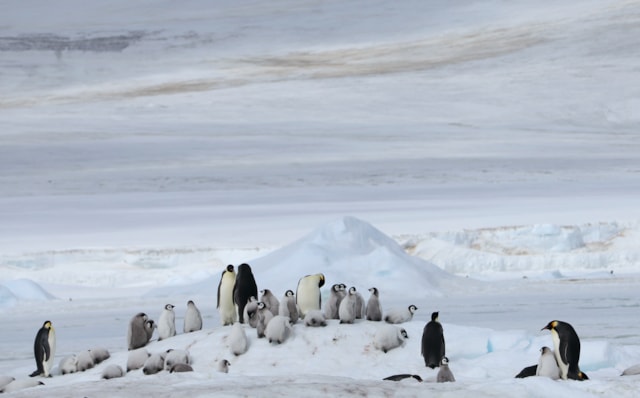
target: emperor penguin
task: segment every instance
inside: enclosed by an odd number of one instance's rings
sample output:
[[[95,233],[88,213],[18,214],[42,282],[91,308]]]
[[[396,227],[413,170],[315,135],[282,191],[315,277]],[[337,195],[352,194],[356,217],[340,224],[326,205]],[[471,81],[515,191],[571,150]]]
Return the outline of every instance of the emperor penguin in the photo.
[[[268,323],[265,330],[265,336],[269,343],[273,343],[280,344],[284,343],[291,334],[292,330],[289,317],[278,315],[272,318]]]
[[[166,351],[164,364],[165,366],[165,370],[169,371],[174,365],[179,363],[186,364],[191,364],[191,358],[189,353],[187,350],[177,349],[170,349]]]
[[[77,372],[77,358],[75,354],[71,354],[71,355],[65,357],[59,362],[59,366],[58,366],[60,370],[62,375],[69,374],[71,374]]]
[[[407,338],[408,340],[408,335],[405,329],[392,325],[383,324],[377,329],[374,335],[374,347],[386,353],[390,350],[404,345]]]
[[[96,365],[91,355],[89,350],[85,350],[78,353],[77,358],[77,369],[79,372],[83,372],[92,368]]]
[[[418,308],[412,304],[407,307],[407,309],[395,309],[389,310],[387,314],[383,319],[388,323],[397,324],[406,322],[411,321],[415,312]]]
[[[217,292],[217,309],[218,309],[222,326],[231,325],[237,320],[237,316],[234,304],[234,289],[236,281],[236,275],[233,265],[228,265],[222,273]]]
[[[440,363],[440,368],[437,374],[436,379],[438,383],[447,382],[455,382],[455,378],[452,372],[449,367],[449,361],[447,357],[443,356]]]
[[[560,371],[560,377],[564,380],[570,379],[579,380],[586,380],[589,378],[579,369],[580,347],[580,340],[574,328],[569,323],[557,320],[553,320],[540,330],[550,330],[554,346],[554,352]]]
[[[622,372],[621,376],[637,375],[640,374],[640,364],[636,364],[627,368]]]
[[[238,318],[241,324],[248,322],[244,318],[244,308],[251,296],[258,297],[257,285],[254,278],[251,268],[248,264],[244,263],[239,266],[233,291],[233,297],[237,310]]]
[[[99,364],[107,359],[109,359],[111,355],[107,349],[103,347],[95,347],[89,350],[90,355],[93,360],[95,364]]]
[[[353,323],[356,318],[356,287],[350,287],[347,295],[341,302],[339,308],[339,315],[340,323]]]
[[[202,330],[202,317],[200,312],[193,301],[189,300],[187,304],[187,308],[184,319],[184,333],[190,333],[196,331]]]
[[[225,359],[221,359],[223,360],[218,361],[218,366],[217,368],[219,372],[224,373],[228,373],[229,369],[230,364],[231,365],[229,361]]]
[[[249,343],[246,333],[242,324],[236,321],[232,327],[227,339],[227,342],[229,346],[231,353],[237,356],[241,355],[247,352]]]
[[[296,303],[296,299],[293,290],[287,290],[280,304],[278,313],[279,315],[288,316],[292,324],[298,323],[299,316],[298,307]]]
[[[160,316],[158,320],[158,341],[172,337],[176,335],[175,324],[175,318],[174,305],[170,304],[166,304],[163,311]]]
[[[269,309],[274,315],[279,313],[279,301],[268,288],[263,290],[261,290],[261,296],[260,301],[264,302],[268,310]]]
[[[32,377],[39,376],[50,377],[50,371],[53,365],[54,358],[56,347],[56,340],[55,331],[52,325],[51,321],[47,320],[37,332],[34,343],[34,355],[37,367],[37,370],[30,375]]]
[[[248,301],[244,309],[244,319],[252,328],[256,328],[258,321],[257,311],[258,307],[258,301],[255,296],[251,296]]]
[[[144,348],[140,348],[129,352],[127,363],[127,372],[138,369],[142,368],[147,360],[150,356],[149,352]]]
[[[560,372],[554,352],[548,347],[544,346],[540,350],[541,353],[536,370],[536,375],[541,376],[548,377],[554,380],[560,379]]]
[[[425,366],[433,369],[436,367],[440,366],[442,358],[445,356],[445,341],[442,326],[439,321],[439,312],[433,312],[431,316],[431,321],[426,324],[423,331],[421,346],[421,353],[424,359]]]
[[[322,311],[318,310],[313,310],[308,312],[304,319],[305,326],[310,327],[323,327],[327,325],[325,316]]]
[[[104,368],[104,369],[102,373],[102,379],[109,379],[123,377],[125,373],[123,369],[118,365],[114,364],[111,364]]]
[[[145,322],[144,327],[146,332],[147,338],[147,343],[151,340],[155,329],[157,329],[157,325],[153,320],[149,319]]]
[[[274,316],[266,307],[265,303],[261,302],[258,302],[258,323],[256,327],[257,333],[258,338],[261,338],[265,336],[265,331],[268,324]]]
[[[44,384],[41,380],[25,379],[17,379],[19,380],[14,380],[9,383],[3,387],[0,391],[0,393],[9,393],[21,390],[28,388],[36,387]]]
[[[190,372],[194,371],[193,370],[192,366],[188,364],[180,363],[176,363],[169,369],[170,373]]]
[[[158,373],[164,369],[164,363],[166,352],[162,352],[160,353],[155,353],[148,357],[143,366],[143,373],[146,375],[150,375]]]
[[[149,339],[148,331],[145,326],[148,319],[147,314],[140,312],[132,317],[129,323],[128,328],[127,340],[128,350],[134,350],[138,348],[143,347],[148,343]],[[152,328],[151,333],[154,332]]]
[[[339,319],[338,311],[340,302],[343,297],[341,293],[341,288],[340,284],[333,284],[330,290],[330,295],[325,305],[324,311],[326,319]]]
[[[9,384],[15,380],[15,378],[11,376],[0,376],[0,391],[7,385]]]
[[[371,294],[368,300],[366,307],[366,319],[372,321],[382,321],[382,311],[379,299],[379,290],[375,287],[371,287],[373,288],[368,289]]]
[[[300,317],[304,318],[308,311],[313,310],[321,310],[321,295],[320,288],[325,284],[325,276],[321,273],[305,276],[299,280],[296,293],[296,300],[300,313]]]

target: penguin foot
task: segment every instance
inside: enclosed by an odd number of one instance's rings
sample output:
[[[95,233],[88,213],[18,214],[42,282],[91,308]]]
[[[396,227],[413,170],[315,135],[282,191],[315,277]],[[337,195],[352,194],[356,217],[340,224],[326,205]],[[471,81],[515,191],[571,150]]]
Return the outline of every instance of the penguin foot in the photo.
[[[42,375],[42,373],[38,370],[35,371],[28,376],[30,377],[34,377]]]

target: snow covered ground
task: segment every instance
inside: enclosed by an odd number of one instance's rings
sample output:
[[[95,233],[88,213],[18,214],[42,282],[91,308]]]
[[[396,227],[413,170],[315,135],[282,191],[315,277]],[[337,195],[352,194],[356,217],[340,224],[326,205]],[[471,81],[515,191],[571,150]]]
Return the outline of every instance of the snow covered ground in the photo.
[[[0,15],[0,276],[0,375],[23,379],[34,370],[32,346],[37,329],[49,318],[58,332],[57,364],[64,356],[101,345],[112,352],[110,360],[87,372],[44,379],[44,385],[14,396],[175,396],[422,395],[426,392],[447,396],[635,396],[640,386],[639,376],[618,376],[626,367],[640,363],[638,324],[640,267],[640,166],[639,1],[403,1],[300,1],[140,2],[114,1],[89,7],[79,0],[53,1],[9,1]],[[325,273],[324,299],[333,283],[379,288],[384,309],[414,304],[420,309],[406,327],[408,344],[385,354],[372,348],[376,324],[364,321],[315,329],[296,324],[292,338],[281,346],[270,346],[249,328],[250,347],[246,355],[232,357],[225,340],[230,328],[220,327],[215,301],[217,282],[226,264],[251,263],[259,286],[281,295],[307,273]],[[104,366],[126,363],[126,327],[131,316],[143,310],[156,321],[165,303],[175,304],[179,331],[188,299],[194,300],[204,315],[204,331],[151,343],[147,349],[189,348],[195,373],[146,375],[137,370],[120,379],[99,381]],[[592,379],[584,382],[513,378],[523,367],[537,363],[540,346],[552,344],[549,333],[540,331],[552,318],[571,322],[582,339],[581,367]],[[439,384],[420,356],[420,335],[432,311],[440,311],[455,383]],[[395,373],[418,373],[426,382],[388,382],[381,379]],[[228,375],[216,372],[216,362],[225,357],[232,362]]]

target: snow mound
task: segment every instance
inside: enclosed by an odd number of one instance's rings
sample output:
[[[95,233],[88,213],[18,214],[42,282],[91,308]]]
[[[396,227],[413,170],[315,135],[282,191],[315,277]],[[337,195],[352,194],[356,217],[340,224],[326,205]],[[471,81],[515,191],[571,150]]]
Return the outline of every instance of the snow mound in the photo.
[[[251,262],[258,285],[266,284],[268,288],[285,291],[287,289],[295,290],[300,277],[310,274],[323,273],[326,279],[326,285],[330,286],[335,283],[344,283],[350,286],[355,285],[361,292],[375,285],[385,296],[402,296],[407,289],[423,296],[441,295],[444,288],[443,282],[457,279],[432,264],[419,258],[408,255],[398,243],[368,223],[354,217],[345,217],[320,227],[306,236],[282,248]],[[323,289],[327,295],[329,289]]]
[[[9,307],[14,305],[21,301],[47,301],[55,299],[56,297],[49,293],[34,281],[27,279],[18,279],[16,280],[6,281],[0,284],[0,307]]]

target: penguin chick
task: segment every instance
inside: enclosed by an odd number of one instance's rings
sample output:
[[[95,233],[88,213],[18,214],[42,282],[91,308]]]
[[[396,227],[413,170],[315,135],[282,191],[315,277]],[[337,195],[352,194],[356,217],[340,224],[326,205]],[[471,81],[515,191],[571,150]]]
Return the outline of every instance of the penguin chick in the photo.
[[[89,351],[90,355],[93,360],[94,364],[99,364],[109,358],[110,358],[110,354],[108,350],[106,348],[102,347],[95,347],[90,350]]]
[[[324,313],[318,310],[312,310],[307,313],[304,319],[305,326],[310,327],[323,327],[327,325]]]
[[[256,327],[257,333],[258,338],[261,338],[265,336],[265,331],[268,324],[274,316],[268,309],[267,311],[265,304],[262,302],[258,302],[258,323]]]
[[[67,356],[62,359],[59,364],[59,368],[61,372],[62,375],[69,374],[71,374],[77,372],[77,358],[75,354],[74,354]]]
[[[448,364],[449,362],[447,357],[445,356],[446,357],[442,357],[440,364],[440,368],[438,372],[437,377],[436,379],[438,383],[447,382],[455,382],[455,379],[453,374],[450,369]]]
[[[10,376],[0,376],[0,391],[2,391],[5,386],[9,384],[15,380],[15,378]]]
[[[388,313],[383,319],[388,323],[394,324],[398,324],[411,321],[415,312],[418,308],[414,305],[410,305],[407,309],[391,309]]]
[[[368,289],[371,294],[368,300],[366,307],[366,319],[372,321],[382,321],[382,312],[380,303],[379,298],[379,293],[377,287],[373,287]]]
[[[158,332],[158,341],[172,337],[176,335],[175,324],[175,314],[174,310],[175,306],[171,304],[166,304],[163,311],[159,317],[157,326]]]
[[[360,292],[356,291],[355,294],[355,302],[354,306],[355,318],[358,319],[363,319],[365,316],[366,308],[364,299]]]
[[[299,313],[294,292],[291,290],[287,290],[280,304],[279,308],[278,315],[287,316],[290,320],[292,324],[296,324],[299,318]]]
[[[150,353],[144,348],[140,348],[129,352],[127,363],[127,372],[138,369],[142,368],[147,360],[150,356]]]
[[[224,373],[228,373],[229,369],[229,366],[231,366],[230,362],[228,360],[224,359],[223,359],[219,361],[218,362],[218,366],[217,368],[219,372]]]
[[[163,370],[164,366],[165,353],[164,352],[158,353],[150,355],[145,362],[143,368],[143,373],[146,375],[150,375],[155,374]]]
[[[408,340],[408,335],[405,329],[392,325],[381,325],[376,331],[374,337],[374,347],[386,353],[390,350],[404,345],[407,338]]]
[[[186,364],[190,364],[190,356],[188,351],[179,349],[169,349],[166,353],[164,362],[165,366],[165,370],[170,370],[173,365],[180,363]]]
[[[292,329],[290,323],[289,318],[284,316],[277,315],[272,318],[266,326],[265,335],[269,343],[273,343],[280,344],[284,343],[291,333]]]
[[[146,321],[149,319],[145,313],[140,312],[132,317],[129,323],[128,328],[127,340],[128,350],[134,350],[138,348],[143,347],[148,343],[149,339],[148,334],[145,327]]]
[[[94,367],[95,365],[93,358],[92,358],[89,350],[85,350],[77,354],[77,369],[79,372],[83,372]]]
[[[628,367],[624,370],[621,375],[623,376],[636,375],[640,374],[640,364],[639,364]]]
[[[345,323],[352,324],[356,318],[356,287],[350,287],[347,295],[341,302],[339,308],[339,318],[341,324]]]
[[[20,380],[15,380],[7,384],[0,392],[5,393],[9,393],[25,389],[40,386],[45,384],[41,381],[36,379],[18,379]]]
[[[268,288],[263,290],[261,290],[261,296],[260,301],[264,302],[266,306],[266,308],[274,314],[278,314],[279,310],[279,305],[280,305],[279,301]]]
[[[251,296],[248,301],[244,309],[244,319],[252,328],[256,328],[258,321],[257,311],[258,307],[258,301],[255,296]]]
[[[188,364],[182,363],[176,363],[169,369],[170,373],[190,372],[194,371],[193,370],[192,366]]]
[[[227,340],[231,351],[234,355],[238,356],[243,354],[247,352],[249,343],[246,333],[242,324],[236,321],[232,327]]]
[[[183,329],[184,333],[189,333],[201,330],[202,328],[202,317],[200,311],[192,300],[189,300],[187,304],[187,308],[184,319]]]
[[[539,360],[536,370],[536,375],[541,376],[548,377],[554,380],[560,379],[560,372],[555,356],[554,352],[548,347],[545,346],[540,349],[541,354]]]
[[[115,364],[111,364],[104,368],[104,369],[102,373],[102,379],[109,379],[123,377],[125,373],[123,369],[119,366]]]
[[[340,284],[334,284],[331,288],[329,298],[325,305],[324,312],[326,319],[339,319],[338,311],[340,302],[344,296],[341,293],[341,288]]]
[[[153,333],[156,328],[157,330],[157,325],[153,320],[149,319],[145,322],[144,327],[146,332],[147,338],[147,343],[152,339]]]

